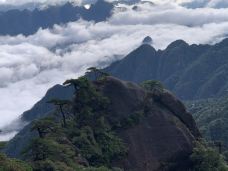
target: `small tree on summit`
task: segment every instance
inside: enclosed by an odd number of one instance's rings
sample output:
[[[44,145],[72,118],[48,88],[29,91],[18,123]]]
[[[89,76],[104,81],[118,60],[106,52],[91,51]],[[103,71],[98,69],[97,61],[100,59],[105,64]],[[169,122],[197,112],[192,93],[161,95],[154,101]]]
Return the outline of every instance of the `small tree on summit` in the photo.
[[[141,87],[142,87],[147,90],[150,91],[158,90],[159,91],[163,91],[164,89],[164,87],[160,81],[150,80],[146,80],[148,81],[145,81],[141,83]]]
[[[70,80],[66,80],[63,84],[65,86],[74,86],[75,92],[78,88],[78,79],[68,79]]]
[[[75,90],[76,91],[77,91],[82,88],[86,88],[88,85],[87,79],[88,80],[85,76],[81,76],[83,77],[79,77],[78,79],[73,79],[67,80],[62,84],[65,86],[74,86]]]
[[[95,80],[97,80],[104,77],[109,76],[109,74],[101,70],[96,68],[97,67],[91,67],[89,68],[88,68],[86,73],[89,74],[94,74]]]
[[[66,127],[67,126],[66,119],[66,115],[63,109],[64,106],[72,103],[70,102],[72,101],[67,100],[53,99],[47,102],[53,104],[54,104],[54,105],[59,107],[61,115],[62,115],[63,123],[63,127]]]

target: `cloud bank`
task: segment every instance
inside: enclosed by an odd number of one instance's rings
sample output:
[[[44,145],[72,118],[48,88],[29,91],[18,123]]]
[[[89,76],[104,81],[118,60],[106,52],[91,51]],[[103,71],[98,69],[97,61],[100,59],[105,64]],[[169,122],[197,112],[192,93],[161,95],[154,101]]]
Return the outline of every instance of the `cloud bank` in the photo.
[[[81,20],[63,25],[57,25],[52,29],[40,30],[33,35],[26,37],[22,35],[14,36],[0,36],[0,92],[1,96],[0,111],[0,129],[3,128],[18,117],[21,113],[30,108],[44,95],[48,88],[69,78],[74,78],[83,74],[87,68],[91,66],[104,67],[116,60],[121,58],[132,50],[140,45],[144,37],[149,36],[153,37],[153,46],[157,49],[163,49],[170,43],[178,39],[182,39],[191,44],[213,44],[220,41],[228,35],[228,9],[224,8],[213,8],[208,6],[213,2],[211,1],[201,8],[189,8],[181,5],[181,1],[167,1],[166,3],[158,4],[143,3],[137,4],[137,8],[133,11],[133,6],[121,5],[114,12],[113,16],[105,22],[95,23]],[[14,135],[12,133],[0,137],[0,139],[6,139]],[[218,3],[226,1],[215,1]],[[13,3],[14,1],[7,1]],[[193,3],[197,1],[190,1]]]
[[[0,0],[0,5],[11,5],[18,6],[26,4],[42,4],[55,5],[64,3],[69,2],[71,2],[79,4],[83,1],[81,0],[18,0],[20,1],[16,0]]]

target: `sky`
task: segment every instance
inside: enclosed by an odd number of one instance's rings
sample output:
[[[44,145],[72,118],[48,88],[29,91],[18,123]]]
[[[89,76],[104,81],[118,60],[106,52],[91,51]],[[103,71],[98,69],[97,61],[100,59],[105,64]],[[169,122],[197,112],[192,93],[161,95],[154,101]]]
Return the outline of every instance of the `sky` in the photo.
[[[76,78],[84,73],[87,68],[92,66],[101,67],[105,67],[114,61],[122,58],[140,45],[144,37],[149,36],[153,39],[153,46],[157,49],[165,49],[169,43],[178,39],[182,39],[191,44],[215,44],[228,36],[228,5],[226,0],[189,0],[184,1],[166,0],[153,0],[154,4],[148,3],[138,4],[139,8],[135,11],[131,6],[120,4],[119,7],[123,7],[127,10],[121,12],[118,8],[115,9],[112,17],[105,22],[95,23],[81,20],[76,22],[72,22],[65,25],[55,25],[53,29],[41,29],[36,33],[26,37],[22,35],[14,36],[0,36],[0,92],[1,96],[0,111],[0,129],[6,126],[17,118],[25,111],[29,109],[39,100],[43,97],[48,89],[56,84],[61,84],[67,79],[72,78]],[[19,1],[13,0],[0,0],[0,4],[9,4],[16,5]],[[0,140],[5,140],[14,135],[16,133],[10,133],[10,135],[0,135]],[[53,0],[45,1],[46,4],[57,2]],[[32,2],[29,0],[20,0],[20,2]]]

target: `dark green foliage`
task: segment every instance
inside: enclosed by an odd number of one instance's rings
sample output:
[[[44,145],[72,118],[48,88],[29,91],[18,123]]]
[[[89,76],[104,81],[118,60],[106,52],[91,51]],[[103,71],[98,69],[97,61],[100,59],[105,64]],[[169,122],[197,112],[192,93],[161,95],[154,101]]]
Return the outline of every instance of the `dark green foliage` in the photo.
[[[32,167],[28,164],[22,161],[15,159],[11,159],[7,158],[4,154],[0,154],[0,171],[111,171],[111,170],[105,167],[94,168],[92,167],[84,167],[79,165],[73,164],[72,163],[73,167],[66,165],[66,163],[58,161],[59,162],[53,162],[53,161],[48,159],[46,160],[41,160],[34,163],[33,162],[33,167]]]
[[[223,158],[219,153],[214,150],[210,148],[208,148],[203,145],[198,143],[196,147],[195,147],[191,156],[191,161],[193,166],[192,170],[195,171],[227,171],[228,169],[228,165],[227,167],[226,163]]]
[[[51,141],[52,140],[37,138],[39,139],[34,139],[32,143],[31,141],[31,145],[29,149],[31,151],[30,155],[31,153],[31,160],[35,161],[44,160],[45,160],[50,157],[49,156],[53,154],[57,148],[55,150],[56,145],[55,142]]]
[[[69,79],[71,80],[67,80],[62,84],[65,86],[74,86],[75,90],[79,89],[78,88],[78,80],[76,79]]]
[[[58,124],[57,126],[53,121],[53,118],[49,117],[45,118],[42,119],[38,120],[37,120],[33,122],[33,125],[31,129],[32,131],[36,130],[39,135],[40,138],[44,138],[47,134],[54,133],[56,133],[58,128]]]
[[[109,100],[101,95],[95,88],[91,82],[84,78],[79,78],[79,91],[76,92],[74,102],[74,110],[76,123],[75,127],[78,129],[78,133],[71,133],[70,137],[72,137],[73,143],[80,149],[83,156],[94,166],[99,165],[108,165],[115,159],[126,154],[126,150],[122,141],[115,134],[111,129],[111,126],[108,121],[108,112],[107,108],[109,104]]]
[[[149,91],[153,91],[152,92],[156,90],[161,91],[163,91],[164,88],[161,82],[153,80],[148,80],[143,82],[142,81],[141,85],[143,88]]]
[[[223,96],[225,97],[212,99],[202,100],[196,101],[186,102],[188,108],[193,115],[201,132],[206,139],[213,142],[218,141],[222,142],[222,151],[224,151],[228,149],[228,106],[227,108],[228,100],[228,96]]]
[[[10,159],[5,156],[5,155],[0,153],[0,171],[32,171],[32,167],[25,163],[25,162],[15,159]]]
[[[140,120],[144,117],[144,113],[141,111],[140,111],[133,113],[133,114],[126,118],[122,119],[119,125],[116,125],[117,128],[122,128],[126,129],[130,127],[132,127],[138,124],[139,124]]]
[[[9,142],[3,141],[1,142],[0,143],[0,150],[4,148],[7,144]]]
[[[65,117],[66,116],[70,115],[66,120],[67,126],[62,125],[58,115],[54,115],[51,117],[42,119],[34,122],[32,129],[39,133],[39,137],[33,140],[30,145],[25,151],[25,155],[28,161],[31,162],[35,171],[60,171],[64,170],[69,171],[73,171],[82,167],[90,165],[96,167],[100,167],[105,166],[110,167],[113,161],[123,158],[127,154],[127,149],[121,139],[117,136],[108,120],[108,112],[109,100],[105,97],[96,89],[94,84],[84,77],[80,77],[79,79],[65,82],[65,84],[74,84],[76,89],[73,101],[71,102],[60,100],[52,100],[51,103],[62,107],[60,112],[63,112],[63,105],[67,105],[67,115],[64,113]],[[97,168],[85,168],[92,171]],[[107,170],[105,167],[100,170]]]
[[[197,142],[196,142],[195,146],[191,155],[189,156],[184,156],[181,158],[177,159],[177,161],[173,162],[172,160],[168,162],[164,162],[162,165],[160,170],[169,171],[228,171],[228,166],[224,159],[224,156],[220,155],[217,151],[212,148],[208,147],[207,143],[205,141],[201,140]],[[186,162],[185,166],[184,164],[183,166],[181,162]]]

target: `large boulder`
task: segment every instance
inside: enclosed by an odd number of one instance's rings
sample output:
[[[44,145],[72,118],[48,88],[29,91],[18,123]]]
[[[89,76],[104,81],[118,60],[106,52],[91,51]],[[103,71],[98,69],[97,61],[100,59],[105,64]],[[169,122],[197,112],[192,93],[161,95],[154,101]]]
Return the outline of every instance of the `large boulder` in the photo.
[[[123,139],[129,148],[129,153],[126,159],[118,163],[114,163],[118,166],[124,167],[125,170],[134,171],[148,171],[161,170],[164,164],[171,163],[177,163],[177,167],[181,170],[188,168],[189,163],[188,160],[194,146],[194,142],[200,137],[200,134],[193,118],[192,115],[187,112],[183,104],[167,90],[161,91],[159,95],[156,93],[151,95],[151,93],[145,90],[136,84],[129,82],[122,81],[113,77],[108,77],[102,86],[99,86],[103,94],[111,100],[110,112],[114,119],[119,120],[119,121],[132,115],[137,112],[143,112],[143,117],[141,118],[139,123],[126,129],[121,129],[118,133]]]

